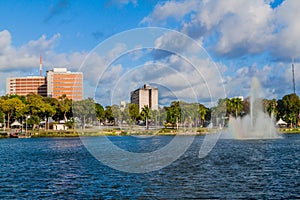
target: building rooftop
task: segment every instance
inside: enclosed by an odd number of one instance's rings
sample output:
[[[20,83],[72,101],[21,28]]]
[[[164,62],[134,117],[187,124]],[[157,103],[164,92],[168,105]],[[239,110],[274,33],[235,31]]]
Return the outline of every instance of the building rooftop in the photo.
[[[63,72],[64,73],[68,72],[67,68],[53,68],[53,72],[57,72],[62,73]]]
[[[143,84],[145,85],[141,88],[139,89],[158,89],[149,85],[151,84]]]
[[[9,77],[9,79],[21,79],[34,78],[46,78],[43,76],[26,76],[24,77]]]

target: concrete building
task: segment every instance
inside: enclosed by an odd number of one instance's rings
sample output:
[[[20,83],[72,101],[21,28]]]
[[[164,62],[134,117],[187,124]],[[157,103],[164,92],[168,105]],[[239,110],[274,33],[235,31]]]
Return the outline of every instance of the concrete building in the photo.
[[[6,93],[9,94],[15,94],[23,96],[25,96],[30,93],[38,94],[45,97],[47,96],[47,91],[46,78],[42,76],[42,54],[40,51],[40,76],[35,76],[19,77],[7,78],[6,81]]]
[[[23,96],[25,96],[30,93],[38,94],[45,97],[47,96],[47,91],[46,78],[41,76],[29,76],[25,77],[17,77],[7,78],[6,81],[6,93],[9,94],[15,94]]]
[[[54,98],[58,98],[60,96],[64,94],[70,99],[77,100],[82,100],[83,96],[83,72],[71,72],[66,69],[68,68],[55,68],[46,72],[46,77],[42,77],[42,54],[40,51],[40,63],[39,68],[40,72],[40,76],[16,77],[11,78],[7,78],[6,83],[6,94],[15,94],[25,96],[30,93],[34,93],[46,97],[46,96]]]
[[[55,68],[52,70],[47,71],[46,77],[47,83],[47,95],[48,97],[57,98],[62,95],[65,94],[70,99],[72,99],[76,101],[81,100],[82,100],[83,96],[83,73],[81,72],[71,72],[66,69],[68,68]]]
[[[83,96],[83,76],[82,72],[71,72],[64,68],[55,68],[52,70],[47,71],[46,77],[41,76],[37,76],[17,77],[7,78],[6,83],[6,94],[15,94],[25,96],[30,93],[38,94],[42,96],[47,97],[57,98],[65,93],[69,99],[78,100],[82,100]]]
[[[126,102],[125,101],[121,101],[120,104],[120,110],[123,111],[125,110],[126,106]]]
[[[148,106],[151,110],[158,110],[158,89],[150,86],[151,85],[146,84],[141,88],[137,89],[131,92],[131,103],[137,104],[139,107],[139,111],[140,113],[144,106]]]

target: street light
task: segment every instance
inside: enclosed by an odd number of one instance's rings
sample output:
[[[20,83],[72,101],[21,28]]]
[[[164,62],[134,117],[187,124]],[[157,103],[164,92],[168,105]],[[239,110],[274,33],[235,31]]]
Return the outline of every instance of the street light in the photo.
[[[6,126],[5,113],[4,114],[4,132],[6,127]]]
[[[23,115],[21,115],[21,133],[23,133]]]
[[[25,134],[27,134],[27,120],[28,116],[26,114],[25,127]]]

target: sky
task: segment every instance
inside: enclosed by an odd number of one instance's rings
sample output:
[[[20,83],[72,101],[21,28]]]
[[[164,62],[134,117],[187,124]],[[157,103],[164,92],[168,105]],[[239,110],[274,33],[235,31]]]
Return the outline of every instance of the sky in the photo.
[[[98,102],[106,105],[117,104],[121,101],[130,101],[130,91],[140,87],[147,83],[159,88],[159,105],[166,105],[177,99],[192,102],[198,102],[208,105],[219,98],[240,96],[249,97],[252,77],[258,77],[264,96],[269,99],[278,99],[293,92],[291,64],[294,63],[295,71],[296,93],[299,94],[300,82],[300,27],[297,19],[300,19],[300,0],[212,0],[160,1],[150,0],[146,1],[132,0],[47,0],[43,1],[1,0],[0,5],[0,95],[5,95],[7,77],[39,75],[39,55],[41,50],[43,57],[43,72],[56,67],[66,67],[72,71],[82,71],[84,75],[84,96],[93,98]]]

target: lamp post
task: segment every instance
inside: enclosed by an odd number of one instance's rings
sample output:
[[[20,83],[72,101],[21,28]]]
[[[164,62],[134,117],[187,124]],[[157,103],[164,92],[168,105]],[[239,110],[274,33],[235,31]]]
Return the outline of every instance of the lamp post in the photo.
[[[6,127],[6,126],[5,113],[4,114],[4,132]]]
[[[21,133],[23,133],[23,114],[21,117]]]
[[[27,120],[28,116],[26,114],[25,127],[25,134],[27,134]]]

